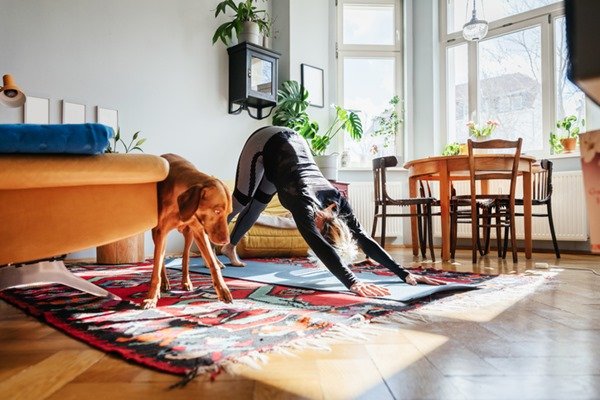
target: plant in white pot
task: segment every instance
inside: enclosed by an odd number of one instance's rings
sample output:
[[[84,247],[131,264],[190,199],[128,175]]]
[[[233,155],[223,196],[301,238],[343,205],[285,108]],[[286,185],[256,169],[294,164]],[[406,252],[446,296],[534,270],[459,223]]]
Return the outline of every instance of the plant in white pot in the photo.
[[[278,106],[274,113],[273,120],[274,125],[287,127],[296,131],[306,139],[317,164],[327,179],[337,180],[337,153],[324,155],[332,140],[338,133],[345,131],[355,140],[361,140],[363,133],[363,127],[359,117],[355,112],[344,109],[338,105],[333,105],[336,112],[334,120],[330,126],[323,134],[319,134],[319,126],[317,122],[311,120],[306,111],[308,107],[308,91],[296,81],[285,81],[278,93]]]
[[[332,139],[340,132],[347,132],[352,139],[358,141],[362,138],[363,132],[362,123],[357,113],[343,108],[337,105],[333,105],[336,112],[334,120],[330,126],[323,134],[316,133],[305,137],[309,142],[316,162],[326,178],[333,180],[337,180],[337,162],[338,154],[336,153],[325,155],[327,149],[331,143]]]
[[[246,42],[262,45],[262,39],[261,32],[267,31],[269,27],[267,11],[258,9],[255,4],[256,0],[246,0],[237,4],[232,0],[225,0],[218,4],[215,13],[215,18],[219,16],[221,13],[225,14],[229,8],[234,14],[232,20],[220,25],[215,32],[212,39],[213,44],[220,40],[226,45],[230,44],[232,40],[234,30],[239,43]]]

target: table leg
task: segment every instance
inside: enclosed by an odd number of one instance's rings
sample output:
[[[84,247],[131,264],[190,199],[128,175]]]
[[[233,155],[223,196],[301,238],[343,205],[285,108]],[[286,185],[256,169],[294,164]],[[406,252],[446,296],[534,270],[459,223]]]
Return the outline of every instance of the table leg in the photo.
[[[527,171],[523,173],[523,200],[524,204],[523,208],[524,220],[524,230],[525,252],[526,259],[532,259],[532,194],[531,171]]]
[[[419,256],[419,242],[417,228],[417,217],[413,216],[411,218],[411,236],[412,248],[413,256]],[[417,179],[413,177],[409,177],[409,198],[417,198]],[[416,214],[416,206],[412,205],[410,209],[411,214]]]
[[[450,261],[450,185],[447,164],[443,162],[440,166],[439,171],[440,197],[440,209],[441,215],[440,217],[441,223],[442,253],[442,261]]]

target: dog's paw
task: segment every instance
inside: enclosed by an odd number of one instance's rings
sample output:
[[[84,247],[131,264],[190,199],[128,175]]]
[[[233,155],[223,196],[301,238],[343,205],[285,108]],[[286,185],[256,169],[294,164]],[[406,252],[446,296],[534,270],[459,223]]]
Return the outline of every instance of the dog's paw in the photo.
[[[145,309],[151,309],[156,307],[157,305],[158,298],[157,297],[155,298],[148,298],[143,300],[142,307]]]
[[[220,269],[224,269],[226,268],[225,264],[224,264],[219,260],[217,258],[217,265]]]
[[[193,284],[189,278],[186,280],[182,280],[182,286],[184,290],[189,291],[193,291],[194,289],[194,288]]]
[[[230,291],[227,287],[222,287],[219,291],[219,289],[216,290],[218,298],[221,302],[228,303],[232,303],[233,299],[232,295]]]
[[[161,291],[166,292],[167,292],[171,290],[171,287],[170,282],[166,281],[162,281],[161,284]]]

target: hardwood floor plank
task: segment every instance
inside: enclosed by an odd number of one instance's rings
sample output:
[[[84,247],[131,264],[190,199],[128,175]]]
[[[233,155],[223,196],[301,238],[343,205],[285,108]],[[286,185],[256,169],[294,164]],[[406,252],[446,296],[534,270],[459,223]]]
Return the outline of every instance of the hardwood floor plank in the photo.
[[[61,350],[53,355],[13,376],[4,381],[0,382],[0,392],[5,398],[13,400],[26,399],[44,399],[72,380],[104,356],[102,352],[94,350],[77,351],[67,350],[65,351]]]

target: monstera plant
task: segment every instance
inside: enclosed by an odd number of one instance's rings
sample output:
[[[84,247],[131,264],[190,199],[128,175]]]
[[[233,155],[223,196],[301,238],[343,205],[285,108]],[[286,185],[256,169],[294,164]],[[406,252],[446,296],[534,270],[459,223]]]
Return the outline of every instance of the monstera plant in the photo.
[[[294,130],[304,137],[309,143],[313,155],[324,155],[333,138],[339,133],[343,131],[347,132],[352,139],[357,140],[361,140],[363,133],[363,127],[359,116],[354,112],[343,108],[337,105],[332,105],[335,109],[335,118],[329,127],[324,133],[320,133],[320,128],[317,122],[310,119],[307,110],[309,105],[308,98],[309,92],[296,81],[287,81],[282,84],[282,88],[278,92],[278,98],[279,104],[273,116],[273,124],[279,126],[284,126]]]

